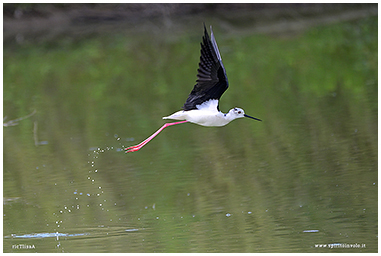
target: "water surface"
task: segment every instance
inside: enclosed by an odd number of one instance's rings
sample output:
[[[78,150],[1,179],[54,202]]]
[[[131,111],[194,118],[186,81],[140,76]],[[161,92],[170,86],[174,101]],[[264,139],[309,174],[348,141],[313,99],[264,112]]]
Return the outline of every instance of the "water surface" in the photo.
[[[217,23],[213,25],[231,87],[221,99],[220,107],[223,113],[236,106],[244,108],[247,114],[260,118],[263,122],[241,118],[222,128],[207,128],[188,123],[168,128],[137,153],[124,154],[123,148],[137,143],[146,138],[164,123],[161,118],[180,109],[195,82],[203,24],[187,24],[189,33],[176,33],[164,28],[157,33],[134,32],[69,40],[4,46],[4,122],[35,113],[11,126],[4,127],[3,220],[3,252],[377,252],[378,237],[377,216],[377,108],[377,16],[357,20],[313,27],[292,36],[264,35],[248,28],[238,35]]]

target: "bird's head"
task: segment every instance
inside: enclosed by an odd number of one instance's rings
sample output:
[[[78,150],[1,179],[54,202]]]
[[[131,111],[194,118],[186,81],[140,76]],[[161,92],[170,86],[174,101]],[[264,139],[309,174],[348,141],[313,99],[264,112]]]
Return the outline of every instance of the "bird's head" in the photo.
[[[231,109],[228,114],[232,117],[234,118],[232,119],[247,117],[258,121],[262,121],[261,119],[255,118],[245,114],[243,109],[236,107],[232,109]]]

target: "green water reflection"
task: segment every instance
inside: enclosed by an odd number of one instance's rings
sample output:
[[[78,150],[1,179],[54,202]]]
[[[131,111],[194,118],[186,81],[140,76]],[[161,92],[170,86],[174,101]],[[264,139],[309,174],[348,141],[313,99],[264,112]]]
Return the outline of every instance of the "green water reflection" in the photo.
[[[4,207],[4,252],[27,252],[14,247],[18,244],[35,245],[28,252],[329,252],[328,248],[315,248],[320,244],[358,244],[367,246],[359,249],[331,249],[337,252],[377,252],[377,113],[377,17],[359,20],[314,28],[293,37],[275,37],[249,33],[237,36],[222,32],[217,23],[213,26],[231,86],[221,100],[220,108],[224,112],[235,106],[244,108],[247,114],[260,118],[263,122],[241,119],[221,128],[207,128],[191,124],[184,124],[168,128],[139,152],[124,155],[122,148],[140,142],[163,124],[161,118],[180,109],[195,82],[202,28],[201,24],[189,35],[174,36],[169,30],[160,35],[135,34],[94,37],[80,40],[4,47],[4,113],[9,120],[24,116],[36,109],[36,114],[21,121],[18,125],[4,128]],[[39,239],[11,237],[17,235],[54,232],[85,235]],[[166,33],[173,35],[167,40]]]

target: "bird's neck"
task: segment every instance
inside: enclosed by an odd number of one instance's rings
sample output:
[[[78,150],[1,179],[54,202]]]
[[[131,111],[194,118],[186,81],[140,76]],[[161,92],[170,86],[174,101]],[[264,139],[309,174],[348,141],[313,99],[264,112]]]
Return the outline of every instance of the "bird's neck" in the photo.
[[[229,112],[222,115],[224,115],[224,118],[227,122],[228,120],[228,123],[234,120],[235,118],[236,120],[236,116],[234,115]]]

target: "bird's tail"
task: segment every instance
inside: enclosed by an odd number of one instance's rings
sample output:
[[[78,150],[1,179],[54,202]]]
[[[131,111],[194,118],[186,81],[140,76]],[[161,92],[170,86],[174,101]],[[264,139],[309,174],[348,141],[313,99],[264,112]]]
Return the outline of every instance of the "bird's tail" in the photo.
[[[176,112],[169,116],[164,117],[161,119],[166,119],[181,120],[186,120],[185,116],[184,115],[184,111],[179,111],[177,112]]]

